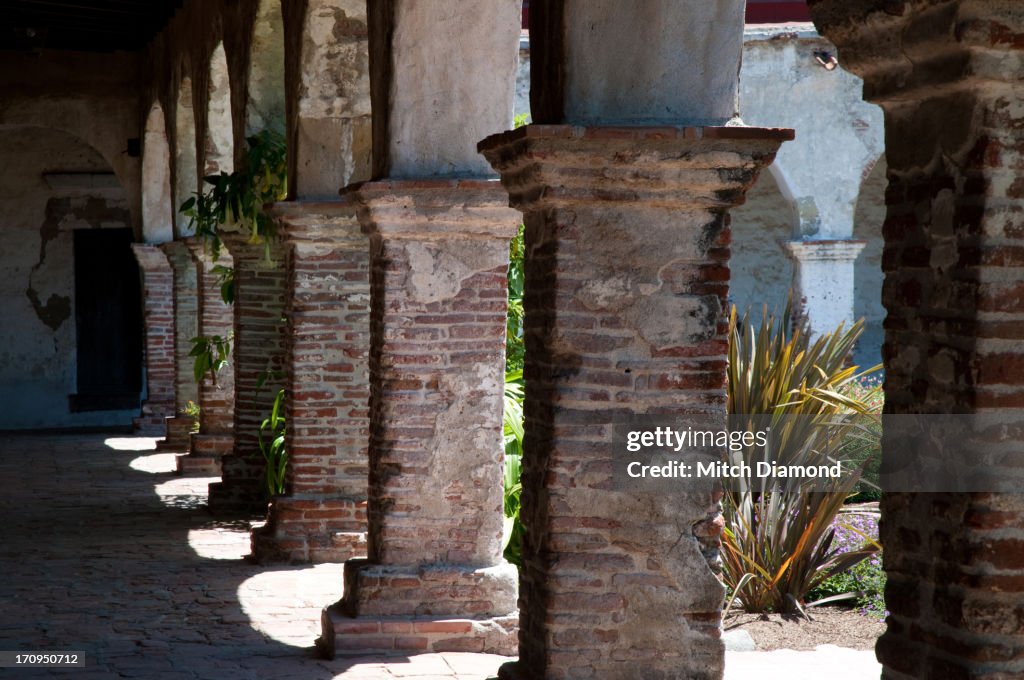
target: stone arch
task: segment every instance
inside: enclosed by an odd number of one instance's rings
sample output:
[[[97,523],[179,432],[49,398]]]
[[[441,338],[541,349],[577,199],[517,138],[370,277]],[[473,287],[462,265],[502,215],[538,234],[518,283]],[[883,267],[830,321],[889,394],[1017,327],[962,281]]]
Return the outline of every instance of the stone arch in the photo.
[[[218,44],[211,54],[209,69],[206,132],[204,150],[204,175],[215,174],[221,172],[232,173],[234,166],[234,150],[233,127],[231,112],[231,91],[228,62],[222,42]]]
[[[866,167],[855,209],[853,238],[867,243],[855,264],[855,318],[865,318],[865,330],[854,353],[855,362],[862,366],[870,366],[881,362],[881,347],[884,340],[884,329],[885,309],[882,303],[882,289],[883,277],[881,265],[884,242],[882,227],[886,216],[885,195],[887,184],[887,163],[883,153],[875,162]]]
[[[171,163],[170,148],[168,142],[164,109],[159,102],[155,102],[149,112],[144,129],[142,171],[142,211],[143,219],[142,228],[143,240],[148,243],[162,243],[173,239],[173,212],[171,177]]]
[[[175,209],[175,237],[190,237],[194,231],[188,226],[189,218],[180,212],[180,205],[200,189],[199,184],[197,162],[196,127],[191,78],[185,76],[179,82],[175,116],[175,176],[173,205]]]
[[[793,279],[793,263],[782,245],[790,239],[800,223],[796,207],[781,170],[777,173],[771,165],[773,172],[763,172],[749,192],[745,203],[731,211],[732,249],[730,264],[730,301],[737,306],[740,313],[749,308],[758,319],[762,305],[767,304],[769,311],[780,311],[784,308]]]
[[[247,95],[245,117],[245,134],[249,136],[267,128],[283,132],[285,124],[285,48],[283,18],[279,0],[261,0],[254,22],[247,83]]]

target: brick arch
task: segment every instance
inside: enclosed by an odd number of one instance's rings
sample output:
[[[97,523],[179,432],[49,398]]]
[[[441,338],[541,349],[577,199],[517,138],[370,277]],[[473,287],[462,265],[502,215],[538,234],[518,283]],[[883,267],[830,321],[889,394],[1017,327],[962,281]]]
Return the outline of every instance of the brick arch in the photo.
[[[154,102],[147,117],[144,129],[142,171],[142,228],[143,240],[149,243],[162,243],[173,239],[173,213],[171,174],[171,155],[167,134],[166,115],[160,102]]]

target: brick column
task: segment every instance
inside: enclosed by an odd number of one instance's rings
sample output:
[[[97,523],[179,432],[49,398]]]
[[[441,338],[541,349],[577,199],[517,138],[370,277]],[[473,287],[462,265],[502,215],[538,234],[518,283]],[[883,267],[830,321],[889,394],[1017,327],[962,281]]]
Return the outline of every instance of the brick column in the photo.
[[[1017,4],[950,0],[935,3],[907,2],[891,7],[835,1],[811,3],[820,31],[840,48],[840,64],[865,78],[864,95],[885,110],[888,174],[883,301],[888,312],[884,349],[886,413],[975,413],[1002,427],[999,437],[1014,453],[998,457],[1010,476],[1019,473],[1024,392],[1024,256],[1024,185],[1020,173],[1024,156],[1024,117],[1019,106],[1024,19]],[[1024,495],[991,493],[890,493],[883,495],[881,537],[885,549],[887,628],[876,649],[887,680],[1017,678],[1024,674],[1024,553]],[[883,441],[883,459],[898,459],[902,452]],[[991,439],[970,455],[984,456],[993,450]]]
[[[513,654],[516,613],[516,569],[502,560],[502,402],[507,291],[508,244],[520,222],[497,182],[425,180],[364,183],[357,194],[363,228],[371,237],[370,463],[368,559],[346,562],[344,599],[324,612],[324,631],[320,643],[329,654],[465,651]]]
[[[198,404],[200,408],[200,430],[192,435],[188,455],[178,459],[178,472],[185,474],[220,475],[220,458],[233,449],[233,395],[234,373],[232,357],[228,366],[219,372],[215,381],[207,375],[198,385]],[[198,326],[196,335],[225,337],[233,331],[233,308],[222,301],[218,277],[212,270],[215,265],[232,267],[231,256],[223,252],[215,263],[203,241],[194,237],[185,241],[196,268],[198,311]],[[187,368],[192,380],[193,357],[188,357]]]
[[[288,320],[286,353],[288,494],[272,499],[267,525],[253,532],[253,553],[260,561],[339,562],[366,555],[367,446],[369,433],[369,244],[358,223],[355,207],[346,200],[320,203],[280,203],[273,207],[280,235],[290,255],[285,311]]]
[[[141,415],[133,420],[136,433],[166,436],[166,419],[175,415],[174,275],[166,256],[157,245],[134,243],[132,248],[139,265],[142,276],[147,398],[142,407]]]
[[[193,423],[193,418],[182,414],[189,402],[198,403],[198,387],[193,377],[190,340],[198,334],[198,307],[196,267],[188,248],[182,241],[172,241],[164,244],[160,247],[172,269],[173,284],[174,339],[174,415],[166,419],[166,438],[158,444],[158,449],[183,453],[188,451]]]
[[[715,573],[721,521],[718,497],[710,491],[666,498],[663,488],[623,492],[613,485],[613,417],[648,414],[671,420],[698,413],[725,423],[729,233],[726,210],[737,204],[790,131],[735,127],[703,128],[587,128],[551,125],[526,127],[481,141],[481,150],[500,173],[514,205],[524,212],[526,228],[526,434],[521,515],[526,529],[520,587],[520,661],[502,668],[502,678],[721,678],[723,657],[719,626],[724,590]]]
[[[262,243],[251,243],[248,234],[230,233],[223,236],[224,247],[230,252],[234,270],[234,322],[233,331],[234,403],[233,450],[221,457],[221,482],[210,485],[209,508],[216,513],[261,513],[265,511],[268,494],[265,488],[265,459],[259,447],[258,435],[261,422],[270,415],[277,391],[284,385],[285,325],[283,317],[287,273],[283,248],[279,240],[267,247]]]

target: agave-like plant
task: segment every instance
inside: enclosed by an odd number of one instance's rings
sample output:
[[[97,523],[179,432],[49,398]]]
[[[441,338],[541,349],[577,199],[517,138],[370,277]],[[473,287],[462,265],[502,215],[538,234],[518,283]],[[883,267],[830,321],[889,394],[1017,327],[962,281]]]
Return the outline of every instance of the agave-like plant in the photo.
[[[849,385],[879,366],[861,372],[846,361],[863,328],[863,322],[812,338],[806,326],[792,324],[790,305],[778,319],[764,310],[760,322],[755,324],[747,313],[740,318],[734,306],[730,315],[729,385],[729,409],[734,428],[769,429],[768,445],[762,449],[751,448],[735,454],[752,467],[767,458],[786,465],[817,465],[839,461],[846,442],[874,431],[857,418],[870,417],[870,406],[850,395]],[[821,484],[795,484],[783,488],[771,487],[766,479],[727,490],[723,501],[727,527],[723,537],[724,582],[747,611],[801,612],[806,594],[832,574],[845,570],[874,553],[881,546],[867,535],[861,548],[843,552],[833,548],[834,523],[860,478],[866,460],[846,468],[846,474]]]

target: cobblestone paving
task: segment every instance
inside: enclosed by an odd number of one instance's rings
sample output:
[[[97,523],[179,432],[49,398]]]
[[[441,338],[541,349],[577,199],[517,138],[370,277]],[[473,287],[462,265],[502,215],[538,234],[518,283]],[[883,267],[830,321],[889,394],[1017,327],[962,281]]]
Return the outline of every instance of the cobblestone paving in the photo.
[[[213,478],[176,478],[173,454],[156,454],[153,439],[97,435],[0,435],[0,639],[0,651],[84,651],[88,666],[74,669],[0,669],[0,678],[68,677],[83,680],[106,678],[181,679],[367,680],[395,678],[481,680],[495,675],[504,657],[474,654],[433,654],[410,657],[319,660],[313,652],[321,608],[337,600],[342,592],[341,565],[319,565],[314,567],[260,566],[243,560],[249,551],[248,523],[215,521],[204,509],[206,488]]]

